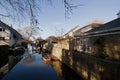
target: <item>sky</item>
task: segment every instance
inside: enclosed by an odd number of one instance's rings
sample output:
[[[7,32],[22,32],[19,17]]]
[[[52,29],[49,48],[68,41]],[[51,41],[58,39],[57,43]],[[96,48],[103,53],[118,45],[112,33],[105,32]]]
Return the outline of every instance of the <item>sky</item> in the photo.
[[[63,30],[63,34],[70,30],[72,28],[78,25],[81,27],[83,27],[89,23],[93,20],[99,20],[105,22],[105,23],[115,19],[117,18],[117,15],[115,15],[119,12],[120,8],[120,0],[72,0],[72,3],[75,5],[83,4],[77,8],[73,9],[72,15],[71,13],[69,16],[71,18],[67,19],[65,17],[65,11],[63,2],[60,0],[53,0],[52,6],[47,3],[45,3],[41,4],[41,11],[39,13],[40,16],[38,18],[39,23],[38,26],[43,30],[39,32],[37,36],[36,34],[37,37],[41,36],[43,38],[47,38],[49,36],[53,35],[57,36],[59,35],[61,30]],[[15,29],[22,27],[20,28],[22,28],[29,25],[29,22],[26,20],[22,20],[23,22],[22,26],[20,26],[19,27],[18,22],[13,22],[15,21],[3,19],[3,21],[7,22],[10,26],[11,23]]]

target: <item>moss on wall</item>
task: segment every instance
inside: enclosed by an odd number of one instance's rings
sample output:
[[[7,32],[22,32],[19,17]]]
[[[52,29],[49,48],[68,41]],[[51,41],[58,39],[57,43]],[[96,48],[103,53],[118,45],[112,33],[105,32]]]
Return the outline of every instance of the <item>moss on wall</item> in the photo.
[[[104,48],[105,46],[105,38],[102,36],[98,36],[96,37],[92,37],[91,40],[92,48],[94,55],[95,56],[99,58],[105,59],[107,56],[108,58],[108,56]]]

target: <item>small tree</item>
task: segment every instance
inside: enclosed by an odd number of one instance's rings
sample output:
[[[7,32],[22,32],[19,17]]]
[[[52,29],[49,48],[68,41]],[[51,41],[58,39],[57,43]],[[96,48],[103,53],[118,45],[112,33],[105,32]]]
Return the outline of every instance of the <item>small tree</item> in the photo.
[[[34,27],[28,26],[26,27],[25,27],[22,29],[18,29],[18,33],[19,31],[21,35],[28,40],[31,40],[29,39],[34,38],[34,34],[35,35],[40,31],[42,30],[38,27]]]

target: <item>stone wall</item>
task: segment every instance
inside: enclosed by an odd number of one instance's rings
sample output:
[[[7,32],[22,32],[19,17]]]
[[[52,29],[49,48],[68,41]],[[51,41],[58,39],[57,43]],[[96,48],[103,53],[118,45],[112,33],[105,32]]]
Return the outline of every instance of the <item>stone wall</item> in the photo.
[[[64,39],[66,40],[62,40],[58,42],[54,47],[53,45],[52,51],[52,55],[59,59],[61,62],[62,60],[62,49],[66,49],[69,50],[69,45],[70,47],[69,43],[69,39]]]
[[[110,36],[106,36],[104,39],[105,41],[104,44],[105,42],[104,46],[105,45],[104,49],[108,56],[112,59],[116,60],[120,60],[120,35],[114,35]]]
[[[88,38],[83,39],[85,42],[85,50],[86,51],[81,53],[73,49],[78,49],[74,46],[76,45],[73,39],[69,39],[68,41],[63,40],[55,47],[53,47],[53,50],[52,55],[56,56],[56,57],[77,73],[82,76],[85,80],[119,80],[120,78],[120,46],[120,35],[110,35],[112,36],[108,36],[96,37],[99,38],[94,40],[91,38],[96,38],[94,37],[90,38],[86,39]],[[68,46],[64,45],[68,43],[69,44],[69,48],[65,48]],[[80,45],[80,47],[84,47],[84,46]],[[88,52],[90,53],[85,53]],[[97,45],[96,43],[97,41]],[[106,55],[107,53],[107,57]]]
[[[69,51],[67,51],[63,50],[62,62],[64,63],[76,72],[86,80],[119,80],[120,78],[120,68],[119,70],[120,66],[120,63],[110,61],[97,58],[94,57],[86,54],[78,53],[74,52],[76,53],[69,53]]]
[[[104,36],[100,37],[102,36],[96,37],[91,38],[91,41],[89,42],[91,47],[91,49],[90,53],[94,54],[98,54],[102,53],[104,57],[104,54],[107,54],[107,57],[112,60],[116,60],[119,61],[120,59],[120,35],[110,35],[108,36]],[[97,41],[96,42],[96,43],[93,42]],[[101,38],[101,42],[100,40]],[[96,39],[97,38],[99,39]]]

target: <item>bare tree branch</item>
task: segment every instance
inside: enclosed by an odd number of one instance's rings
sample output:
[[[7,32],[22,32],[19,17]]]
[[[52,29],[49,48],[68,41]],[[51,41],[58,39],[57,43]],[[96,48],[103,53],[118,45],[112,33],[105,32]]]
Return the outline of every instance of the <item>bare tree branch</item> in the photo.
[[[69,18],[69,14],[71,14],[73,10],[74,9],[80,7],[78,6],[83,6],[83,4],[74,5],[69,1],[73,1],[71,0],[64,0],[65,13],[65,18]]]
[[[25,18],[29,16],[30,20],[31,27],[32,26],[36,26],[38,24],[37,15],[39,15],[39,12],[41,8],[40,7],[40,3],[44,2],[42,1],[47,1],[48,2],[52,5],[53,0],[0,0],[0,7],[1,7],[6,10],[6,13],[9,13],[11,16],[16,18],[16,16],[20,18],[21,17]],[[73,0],[62,0],[64,1],[65,13],[65,17],[67,17],[71,12],[72,14],[73,8],[76,8],[80,5],[74,5],[70,2]],[[2,15],[0,15],[0,16],[4,16]]]
[[[10,17],[10,15],[8,15],[0,14],[0,16],[6,17]]]

